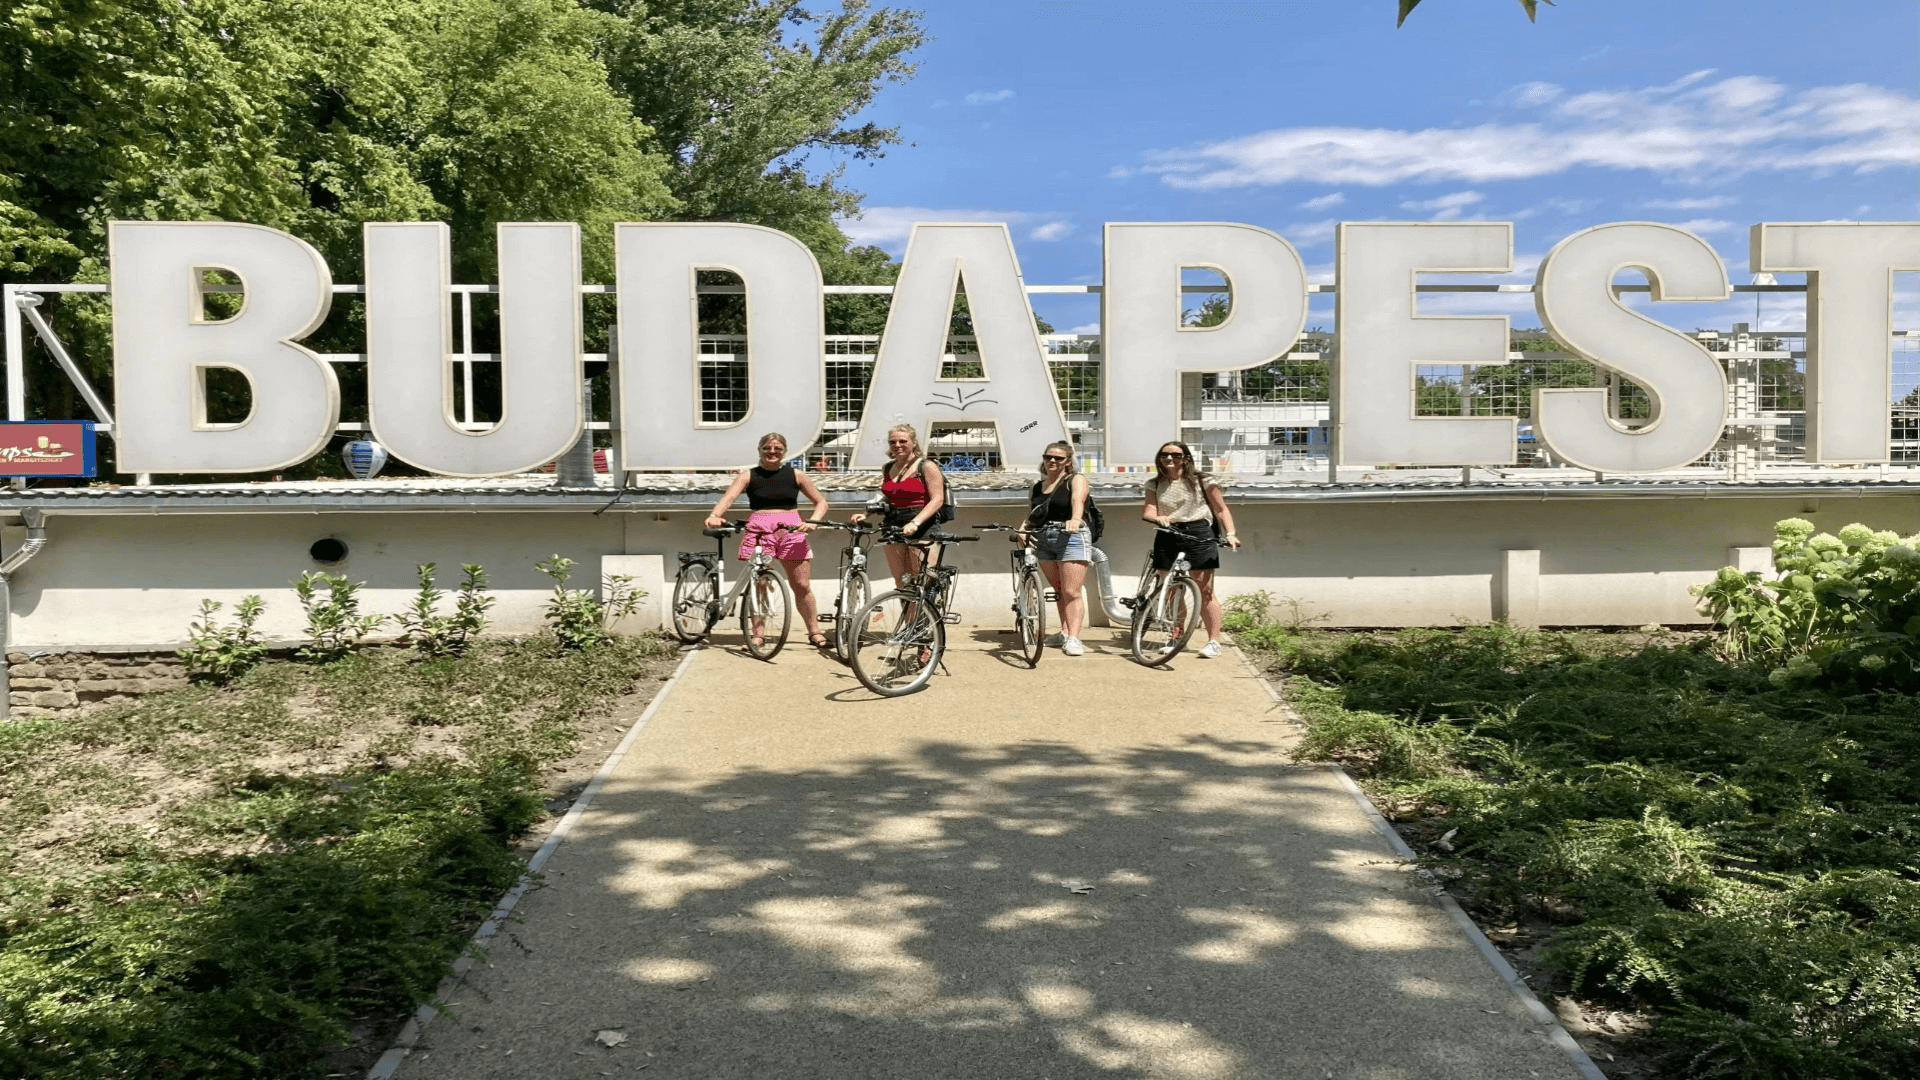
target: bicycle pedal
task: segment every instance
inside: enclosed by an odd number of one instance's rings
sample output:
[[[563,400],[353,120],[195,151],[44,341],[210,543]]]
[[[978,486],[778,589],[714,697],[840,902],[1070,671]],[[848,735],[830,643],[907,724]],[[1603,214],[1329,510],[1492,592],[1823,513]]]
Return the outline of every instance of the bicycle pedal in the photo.
[[[961,615],[957,612],[949,612],[942,615],[942,621],[948,625],[958,625],[961,620]]]
[[[1118,600],[1120,604],[1130,610],[1136,609],[1140,603],[1139,597],[1125,597]]]
[[[1044,592],[1044,601],[1051,603],[1058,603],[1058,596],[1055,590],[1049,589]]]
[[[836,622],[835,614],[823,612],[824,613],[818,613],[816,617],[818,622],[829,624]]]

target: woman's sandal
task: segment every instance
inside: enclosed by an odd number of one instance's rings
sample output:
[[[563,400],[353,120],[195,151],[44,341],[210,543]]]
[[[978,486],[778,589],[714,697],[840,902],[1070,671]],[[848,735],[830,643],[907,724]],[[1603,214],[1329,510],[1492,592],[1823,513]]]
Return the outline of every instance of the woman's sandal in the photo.
[[[830,638],[823,632],[816,631],[808,636],[809,644],[813,647],[824,650],[831,648]]]

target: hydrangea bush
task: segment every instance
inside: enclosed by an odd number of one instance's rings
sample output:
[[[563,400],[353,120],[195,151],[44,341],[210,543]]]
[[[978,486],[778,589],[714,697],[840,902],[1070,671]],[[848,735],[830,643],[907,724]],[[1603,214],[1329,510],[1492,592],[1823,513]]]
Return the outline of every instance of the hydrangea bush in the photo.
[[[1913,691],[1920,688],[1920,535],[1905,538],[1856,523],[1842,528],[1837,535],[1815,532],[1812,523],[1794,517],[1776,523],[1773,553],[1777,577],[1769,581],[1762,573],[1723,568],[1712,582],[1694,589],[1703,611],[1726,629],[1723,647],[1731,658],[1756,662],[1771,668],[1769,677],[1775,685],[1834,684]]]

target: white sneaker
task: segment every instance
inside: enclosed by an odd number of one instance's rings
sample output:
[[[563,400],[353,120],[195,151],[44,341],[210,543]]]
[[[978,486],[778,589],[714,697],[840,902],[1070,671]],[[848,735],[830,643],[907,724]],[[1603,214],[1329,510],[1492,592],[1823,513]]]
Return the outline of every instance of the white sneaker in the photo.
[[[1062,633],[1055,633],[1046,637],[1045,646],[1055,648],[1063,648],[1067,637]]]
[[[1081,656],[1085,650],[1079,639],[1071,637],[1064,638],[1060,647],[1064,655],[1071,656]]]
[[[1222,647],[1219,641],[1215,640],[1209,642],[1196,652],[1198,657],[1204,659],[1216,658],[1221,655]]]

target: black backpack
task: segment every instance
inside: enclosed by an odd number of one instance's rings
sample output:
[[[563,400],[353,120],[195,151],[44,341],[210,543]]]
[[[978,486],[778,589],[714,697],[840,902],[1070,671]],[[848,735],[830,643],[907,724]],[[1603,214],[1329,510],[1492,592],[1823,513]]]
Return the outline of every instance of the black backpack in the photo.
[[[957,490],[951,479],[943,474],[944,496],[941,507],[936,511],[933,521],[937,524],[950,523],[956,516]],[[923,483],[925,483],[925,466],[933,461],[930,457],[922,460],[921,473]]]

